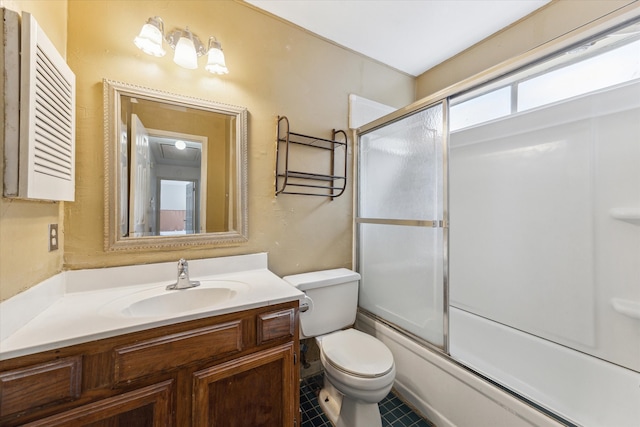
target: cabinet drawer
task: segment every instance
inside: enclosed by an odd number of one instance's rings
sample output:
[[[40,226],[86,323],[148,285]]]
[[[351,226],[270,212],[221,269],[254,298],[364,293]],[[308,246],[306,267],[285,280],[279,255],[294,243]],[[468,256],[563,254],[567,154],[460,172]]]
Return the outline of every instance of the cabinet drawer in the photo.
[[[295,309],[289,309],[276,312],[272,312],[258,315],[257,322],[257,344],[260,345],[271,340],[288,337],[288,338],[293,337],[295,323],[294,321]]]
[[[22,425],[26,427],[80,426],[140,426],[169,427],[173,424],[171,415],[172,413],[171,406],[173,382],[171,380],[98,401],[36,421]]]
[[[78,398],[81,392],[82,356],[75,356],[14,370],[0,374],[0,416],[4,416],[45,405],[62,402]]]
[[[115,349],[115,381],[119,382],[129,380],[147,375],[151,373],[169,370],[197,361],[217,356],[230,354],[242,351],[242,324],[240,320],[159,337]]]

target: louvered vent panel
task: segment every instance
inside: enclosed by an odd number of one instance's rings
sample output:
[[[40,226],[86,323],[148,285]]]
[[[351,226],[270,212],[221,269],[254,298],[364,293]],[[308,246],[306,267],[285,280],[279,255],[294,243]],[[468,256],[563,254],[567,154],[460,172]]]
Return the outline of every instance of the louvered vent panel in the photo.
[[[73,133],[72,127],[73,123],[71,99],[71,86],[47,57],[39,46],[37,50],[36,77],[36,89],[35,152],[35,171],[70,181],[72,177],[72,147],[71,140]]]
[[[22,72],[21,91],[22,95],[20,163],[20,197],[53,200],[74,200],[75,172],[75,77],[64,60],[30,14],[23,13]]]

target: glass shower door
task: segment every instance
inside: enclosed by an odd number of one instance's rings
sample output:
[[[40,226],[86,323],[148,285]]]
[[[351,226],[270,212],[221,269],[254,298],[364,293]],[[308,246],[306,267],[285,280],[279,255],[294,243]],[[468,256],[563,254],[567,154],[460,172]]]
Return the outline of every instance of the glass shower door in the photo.
[[[444,103],[439,103],[361,135],[358,146],[358,197],[356,217],[357,260],[359,272],[362,276],[359,299],[361,309],[439,348],[446,350],[445,318],[446,304],[445,282],[446,224],[445,209],[444,118]]]

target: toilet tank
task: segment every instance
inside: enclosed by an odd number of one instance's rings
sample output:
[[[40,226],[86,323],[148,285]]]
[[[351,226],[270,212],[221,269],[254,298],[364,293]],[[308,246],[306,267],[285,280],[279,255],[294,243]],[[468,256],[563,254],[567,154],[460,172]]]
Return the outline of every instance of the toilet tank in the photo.
[[[309,306],[309,310],[300,313],[300,338],[308,338],[326,334],[354,324],[357,310],[359,274],[346,268],[340,268],[286,276],[283,279],[306,294],[306,299]]]

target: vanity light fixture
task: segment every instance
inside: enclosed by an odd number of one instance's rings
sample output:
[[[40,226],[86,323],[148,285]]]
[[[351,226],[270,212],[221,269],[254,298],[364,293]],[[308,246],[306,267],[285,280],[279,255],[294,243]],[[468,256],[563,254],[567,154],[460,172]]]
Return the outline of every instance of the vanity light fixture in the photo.
[[[178,65],[184,68],[191,69],[196,69],[198,66],[197,62],[199,56],[202,56],[205,52],[204,47],[196,35],[194,35],[186,26],[185,30],[177,29],[173,31],[166,36],[166,41],[175,50],[173,61]]]
[[[208,47],[208,60],[205,69],[210,72],[216,74],[228,74],[228,70],[226,66],[224,55],[221,46],[220,42],[218,42],[216,38],[212,36],[209,38]]]
[[[164,25],[162,19],[156,16],[149,19],[142,28],[139,35],[134,40],[134,44],[144,52],[150,55],[160,57],[166,55],[163,46],[163,39],[174,51],[174,56],[173,61],[180,66],[189,69],[196,69],[198,66],[198,57],[208,54],[208,60],[205,69],[214,74],[228,74],[223,51],[220,44],[215,37],[210,37],[207,48],[203,44],[198,37],[187,28],[183,29],[174,29],[165,36],[164,31]]]
[[[138,36],[134,40],[135,45],[144,52],[152,56],[161,57],[166,53],[162,46],[164,35],[164,25],[162,19],[156,16],[148,19],[147,23],[144,24]]]

